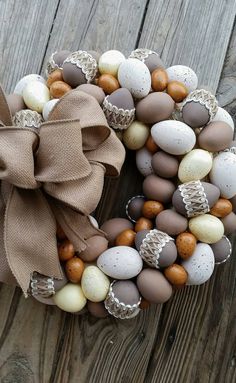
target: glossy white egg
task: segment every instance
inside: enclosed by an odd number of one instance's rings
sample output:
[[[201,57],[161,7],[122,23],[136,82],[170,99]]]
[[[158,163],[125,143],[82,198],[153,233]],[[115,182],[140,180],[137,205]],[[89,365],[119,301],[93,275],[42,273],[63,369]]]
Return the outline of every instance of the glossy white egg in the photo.
[[[26,86],[30,82],[34,81],[38,81],[44,84],[46,84],[46,80],[41,76],[37,74],[30,74],[25,76],[21,79],[20,79],[16,85],[13,93],[20,94],[18,95],[23,95],[23,91]]]
[[[118,69],[121,63],[125,61],[125,57],[120,51],[116,50],[110,50],[105,52],[100,56],[98,64],[99,70],[101,74],[110,74],[116,77],[117,75]]]
[[[140,173],[145,177],[153,173],[153,170],[151,162],[152,162],[152,153],[149,152],[146,147],[143,147],[136,152],[136,165]]]
[[[36,111],[39,113],[42,113],[44,105],[50,100],[50,93],[48,87],[44,84],[38,81],[32,81],[28,83],[24,89],[23,94],[23,98],[25,103],[29,109]]]
[[[213,165],[210,174],[210,178],[211,182],[219,188],[221,193],[222,197],[229,199],[236,195],[236,155],[230,152],[222,152],[215,157],[213,161]]]
[[[48,117],[50,113],[56,104],[59,100],[60,99],[52,99],[50,100],[44,104],[42,114],[45,121],[48,120]]]
[[[213,161],[212,156],[208,151],[201,149],[194,149],[186,154],[180,163],[178,171],[178,176],[181,182],[185,183],[191,181],[200,180],[206,176],[211,170]]]
[[[166,69],[168,76],[169,81],[177,81],[181,82],[185,85],[189,92],[190,92],[196,89],[198,85],[198,79],[196,73],[190,68],[186,66],[182,65],[175,65]]]

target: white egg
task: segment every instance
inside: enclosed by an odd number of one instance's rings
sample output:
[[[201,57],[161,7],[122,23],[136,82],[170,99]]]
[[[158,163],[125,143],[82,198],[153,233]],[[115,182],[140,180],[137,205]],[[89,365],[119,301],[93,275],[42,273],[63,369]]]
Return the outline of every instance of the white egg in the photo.
[[[219,106],[216,114],[212,121],[220,121],[228,123],[231,127],[234,132],[234,123],[232,118],[228,112],[224,109],[220,107]]]
[[[212,167],[213,159],[212,161],[212,156],[208,151],[201,149],[194,149],[185,155],[183,159],[181,160],[178,171],[178,176],[181,182],[185,183],[185,182],[201,180],[203,178],[209,173]]]
[[[39,113],[42,113],[43,108],[46,103],[50,100],[50,95],[48,87],[44,84],[38,81],[32,81],[28,83],[24,89],[23,94],[23,98],[25,103],[29,109],[36,111]]]
[[[105,52],[100,56],[98,65],[100,73],[103,74],[110,74],[116,77],[117,76],[117,72],[120,65],[124,60],[125,62],[125,57],[120,51],[116,50],[110,50],[106,52]]]
[[[52,99],[50,100],[44,104],[42,114],[45,121],[48,120],[49,113],[50,113],[53,108],[59,100],[60,99]]]
[[[30,82],[34,81],[38,81],[44,84],[46,84],[46,80],[41,76],[37,74],[30,74],[25,76],[16,84],[16,85],[13,93],[20,94],[18,95],[23,95],[23,91],[26,86]]]
[[[201,243],[197,244],[194,252],[192,256],[188,259],[182,262],[182,266],[184,267],[188,274],[187,285],[200,285],[206,282],[211,276],[214,270],[215,263],[214,256],[213,252],[211,248],[208,244]]]
[[[96,266],[89,266],[84,270],[81,281],[81,286],[84,294],[87,299],[93,302],[98,302],[103,301],[106,297],[108,293],[110,285],[110,282],[108,277]]]
[[[83,309],[86,304],[87,301],[83,293],[82,289],[80,285],[71,283],[67,283],[63,288],[56,292],[53,298],[56,305],[62,310],[73,313],[77,312]]]
[[[137,59],[131,58],[121,63],[118,70],[118,79],[121,86],[128,89],[135,98],[142,98],[146,96],[149,92],[151,88],[151,76],[149,70],[145,64],[141,61]]]
[[[153,170],[151,162],[152,162],[152,153],[147,150],[148,149],[144,147],[142,148],[136,152],[136,165],[140,173],[145,177],[153,173]]]
[[[210,174],[210,178],[211,182],[219,188],[221,193],[221,196],[225,198],[230,199],[236,195],[236,155],[230,152],[222,152],[215,157],[213,161],[213,165]]]
[[[157,123],[152,126],[151,130],[151,134],[156,144],[162,149],[168,153],[176,155],[182,155],[188,153],[194,146],[196,142],[196,137],[194,132],[189,126],[182,122],[173,120],[166,120]]]
[[[96,219],[91,215],[87,216],[89,217],[90,221],[95,228],[99,229],[99,225]]]
[[[115,279],[119,279],[123,280],[132,278],[139,274],[142,269],[143,263],[142,259],[137,250],[133,248],[126,246],[116,246],[107,250],[100,255],[97,260],[97,266],[107,275]]]
[[[182,65],[175,65],[166,69],[168,76],[169,81],[178,81],[183,83],[187,88],[189,92],[190,92],[196,89],[198,84],[198,79],[196,73],[190,68],[186,66]]]

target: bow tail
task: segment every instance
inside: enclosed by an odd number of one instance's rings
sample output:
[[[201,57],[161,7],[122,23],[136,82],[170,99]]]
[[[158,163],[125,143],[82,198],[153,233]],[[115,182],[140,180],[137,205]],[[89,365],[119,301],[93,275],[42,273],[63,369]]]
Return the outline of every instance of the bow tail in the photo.
[[[46,199],[40,190],[25,190],[12,187],[8,199],[5,212],[4,233],[4,237],[5,249],[8,263],[13,274],[26,296],[30,281],[30,277],[34,271],[44,275],[50,276],[58,279],[62,279],[62,273],[58,257],[56,237],[56,223]]]
[[[104,236],[104,232],[94,227],[90,220],[88,216],[80,213],[65,205],[59,201],[50,199],[50,205],[58,223],[59,223],[66,235],[69,240],[73,243],[75,250],[79,252],[85,250],[86,246],[87,248],[86,240],[91,237],[97,235]]]

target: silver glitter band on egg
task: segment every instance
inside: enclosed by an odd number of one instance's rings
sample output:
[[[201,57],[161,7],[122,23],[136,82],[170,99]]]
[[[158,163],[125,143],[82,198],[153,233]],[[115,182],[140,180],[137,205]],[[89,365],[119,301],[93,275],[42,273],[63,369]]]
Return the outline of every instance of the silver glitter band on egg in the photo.
[[[214,118],[217,112],[218,108],[218,103],[214,95],[210,92],[204,89],[198,89],[193,91],[187,96],[182,105],[181,111],[181,115],[183,109],[186,104],[193,101],[194,102],[200,103],[201,105],[205,106],[209,113],[210,117],[210,121]]]
[[[157,53],[151,50],[147,49],[143,48],[145,49],[139,49],[139,48],[131,52],[131,55],[130,53],[129,58],[135,58],[141,60],[139,61],[144,61],[150,56],[148,55],[155,54],[159,56]]]
[[[62,69],[63,68],[59,68],[59,66],[55,63],[54,59],[54,55],[58,52],[54,52],[50,57],[47,63],[45,73],[46,71],[46,76],[48,77],[54,70],[58,69]]]
[[[98,69],[97,62],[91,54],[85,51],[80,50],[70,54],[64,61],[64,63],[70,63],[77,66],[77,67],[81,69],[85,77],[88,82],[89,83],[93,81],[97,74]]]
[[[118,129],[121,130],[125,130],[130,126],[134,119],[135,115],[135,109],[125,110],[122,108],[118,108],[114,105],[111,104],[108,100],[108,96],[106,96],[103,102],[103,111],[106,117],[109,126],[116,130]]]
[[[137,221],[133,219],[132,218],[129,214],[128,209],[129,205],[132,201],[133,200],[137,198],[143,198],[144,200],[145,196],[143,195],[139,195],[135,196],[129,199],[127,203],[125,208],[126,212],[126,217],[127,215],[128,219],[134,223],[138,222]]]
[[[47,277],[36,272],[31,276],[30,283],[30,287],[29,292],[33,297],[38,296],[40,296],[44,298],[47,298],[55,294],[54,281],[55,280],[51,277]]]
[[[41,115],[37,112],[32,110],[26,109],[25,109],[16,113],[14,117],[13,116],[13,121],[14,125],[21,127],[38,128],[39,128],[43,121],[43,119]]]
[[[219,265],[224,263],[231,257],[232,251],[232,245],[228,237],[224,235],[223,234],[223,239],[224,237],[227,241],[230,247],[230,251],[227,257],[223,260],[219,262],[215,262],[216,265]]]
[[[143,240],[141,245],[140,248],[139,253],[142,259],[150,266],[158,269],[160,268],[159,264],[159,260],[160,254],[166,244],[167,243],[174,240],[174,239],[167,234],[159,230],[155,229],[154,229],[149,232]]]
[[[139,306],[141,302],[141,296],[137,304],[132,305],[128,305],[121,302],[115,297],[112,289],[113,285],[116,281],[115,279],[111,284],[109,290],[108,294],[104,302],[105,307],[108,312],[115,317],[121,319],[128,319],[136,315],[140,311]]]
[[[179,185],[178,188],[182,197],[183,202],[184,204],[188,219],[189,218],[204,214],[210,211],[208,200],[205,193],[203,185],[202,185],[201,181],[197,180],[199,181],[192,181]]]

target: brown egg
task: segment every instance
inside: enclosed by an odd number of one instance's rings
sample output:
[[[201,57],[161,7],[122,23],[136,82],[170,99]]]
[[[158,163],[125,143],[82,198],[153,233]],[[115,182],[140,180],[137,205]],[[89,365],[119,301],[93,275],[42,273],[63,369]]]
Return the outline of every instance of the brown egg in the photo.
[[[142,215],[142,209],[145,201],[145,197],[140,195],[141,196],[135,196],[130,199],[127,203],[126,208],[126,214],[129,219],[134,222],[136,222]]]
[[[232,251],[232,246],[230,240],[224,235],[222,238],[222,239],[215,243],[210,245],[214,254],[216,264],[224,263],[231,255]]]
[[[18,94],[14,94],[14,93],[6,96],[6,99],[11,113],[12,117],[18,112],[26,108],[26,106],[25,104],[22,96]]]
[[[186,98],[188,94],[188,90],[184,84],[178,81],[171,81],[170,83],[169,81],[167,88],[167,92],[177,104],[181,102]]]
[[[236,214],[232,212],[226,216],[225,217],[221,219],[224,226],[224,234],[229,235],[227,234],[231,234],[236,231]]]
[[[193,128],[197,128],[201,127],[205,125],[209,122],[210,118],[210,115],[207,108],[203,105],[198,102],[190,101],[192,102],[188,102],[183,106],[182,111],[182,113],[183,121],[188,125]]]
[[[104,318],[108,316],[109,314],[105,307],[103,302],[95,302],[87,301],[87,307],[90,314],[97,318]]]
[[[187,229],[188,223],[187,219],[173,210],[169,209],[166,209],[161,212],[157,215],[156,220],[156,225],[157,229],[166,233],[171,236],[175,236],[183,232]]]
[[[171,284],[176,285],[182,285],[186,284],[188,276],[187,272],[186,271],[183,266],[177,264],[173,264],[166,268],[164,271],[165,276]]]
[[[134,228],[136,232],[138,232],[142,230],[151,230],[153,228],[153,224],[151,220],[150,220],[146,218],[142,217],[138,219],[135,225],[135,228]]]
[[[220,198],[211,209],[210,212],[213,215],[219,218],[222,218],[226,216],[232,212],[232,205],[230,201],[224,198]]]
[[[236,194],[234,197],[230,199],[230,201],[232,205],[233,212],[235,212],[236,214]]]
[[[187,259],[192,256],[193,253],[195,249],[197,241],[195,236],[193,234],[186,232],[179,234],[176,239],[176,245],[179,256],[183,259]]]
[[[113,75],[109,74],[103,74],[98,78],[98,82],[97,83],[99,87],[101,87],[106,94],[110,94],[121,87],[118,81]]]
[[[150,200],[145,202],[142,209],[142,213],[144,217],[150,219],[154,219],[164,208],[163,204],[157,201],[154,201]]]
[[[66,261],[70,259],[74,256],[75,252],[73,244],[68,240],[64,240],[59,246],[58,249],[58,253],[60,261]]]
[[[47,82],[47,86],[50,88],[53,82],[58,81],[63,81],[62,71],[59,69],[57,69],[53,71],[48,77]]]
[[[147,300],[152,303],[163,303],[169,300],[172,294],[172,286],[167,280],[161,272],[150,268],[146,268],[141,271],[137,278],[137,285],[140,292],[143,297]]]
[[[84,265],[83,261],[79,258],[77,257],[73,257],[67,261],[65,265],[65,269],[67,277],[72,283],[76,283],[80,282],[84,269]]]
[[[167,94],[163,92],[153,92],[148,95],[140,101],[138,103],[136,106],[136,116],[138,120],[144,123],[148,124],[152,124],[168,119],[171,115],[174,110],[175,103],[171,97]]]
[[[61,241],[67,238],[66,235],[63,230],[59,224],[57,224],[57,228],[56,235],[58,239],[59,240]]]
[[[100,105],[103,103],[105,96],[104,90],[100,88],[100,87],[93,84],[80,84],[76,89],[80,91],[82,91],[92,96],[97,100]]]
[[[178,172],[179,164],[179,163],[176,157],[167,153],[163,151],[159,151],[153,155],[152,160],[152,167],[154,171],[158,176],[166,178],[171,178],[176,176]]]
[[[50,94],[52,98],[57,98],[55,99],[61,98],[61,97],[72,89],[71,86],[66,83],[62,81],[56,81],[54,82],[53,82],[50,88]]]
[[[139,304],[140,309],[144,310],[148,308],[150,305],[150,301],[149,303],[146,299],[142,298],[141,301],[140,306]]]
[[[100,229],[106,233],[109,244],[109,246],[113,246],[115,242],[117,236],[123,231],[127,229],[133,229],[133,224],[128,220],[124,218],[113,218],[104,222]]]
[[[168,82],[168,76],[166,71],[162,68],[158,68],[154,70],[151,75],[151,82],[152,88],[153,90],[158,92],[163,91],[166,89]]]
[[[174,183],[169,180],[165,179],[162,178],[152,174],[148,176],[144,179],[143,186],[143,191],[145,196],[149,199],[158,201],[162,203],[166,203],[170,202],[173,194],[175,190],[175,186]]]
[[[150,134],[145,144],[145,146],[149,152],[154,154],[155,153],[158,151],[158,147],[154,140],[153,139],[151,135]]]
[[[198,136],[198,143],[199,147],[203,149],[211,152],[220,151],[225,149],[228,148],[233,138],[234,133],[230,125],[222,121],[214,121],[209,124],[202,130]]]
[[[108,247],[108,240],[104,237],[99,235],[95,235],[87,240],[87,248],[83,251],[79,253],[79,256],[83,261],[88,262],[92,262],[96,260],[102,252],[103,253]]]
[[[126,229],[118,235],[115,242],[115,246],[128,246],[132,247],[134,244],[135,240],[136,232],[130,229]]]

